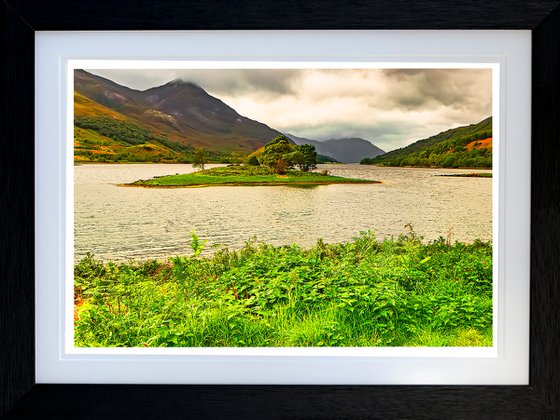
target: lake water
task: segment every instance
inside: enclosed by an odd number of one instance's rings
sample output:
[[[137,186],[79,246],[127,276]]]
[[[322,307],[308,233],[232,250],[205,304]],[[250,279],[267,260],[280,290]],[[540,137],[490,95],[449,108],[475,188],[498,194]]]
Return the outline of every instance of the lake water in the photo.
[[[387,168],[357,165],[319,165],[319,169],[328,169],[332,175],[379,180],[382,184],[344,184],[309,187],[269,186],[236,186],[164,189],[119,187],[115,184],[171,174],[193,172],[191,165],[148,164],[96,164],[75,166],[75,260],[90,252],[99,258],[116,260],[157,258],[190,253],[189,233],[192,229],[203,239],[208,239],[206,252],[211,252],[210,245],[223,244],[231,248],[239,248],[254,235],[260,241],[277,245],[295,243],[308,247],[322,237],[326,242],[343,242],[357,236],[360,230],[372,229],[380,239],[408,232],[405,226],[409,222],[418,234],[429,240],[447,236],[450,228],[453,240],[469,242],[475,239],[490,240],[492,236],[492,178],[441,177],[433,175],[474,172],[470,170],[405,168]]]

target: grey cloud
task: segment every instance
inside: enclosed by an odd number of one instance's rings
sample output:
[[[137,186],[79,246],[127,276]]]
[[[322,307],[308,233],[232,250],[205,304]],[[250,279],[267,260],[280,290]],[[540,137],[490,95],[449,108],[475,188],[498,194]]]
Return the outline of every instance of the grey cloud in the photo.
[[[105,70],[88,70],[95,74],[108,78],[118,83],[137,90],[144,90],[156,86],[162,85],[174,79],[180,79],[198,84],[205,90],[218,94],[240,94],[257,91],[281,94],[287,94],[292,92],[292,82],[301,75],[301,70],[281,69],[233,69],[229,70],[209,69],[192,69],[184,70],[180,69],[158,70],[135,69],[131,70],[109,69]]]
[[[288,94],[293,93],[292,84],[294,80],[300,77],[302,71],[298,70],[271,69],[269,70],[242,70],[240,81],[242,81],[239,86],[242,90],[246,90],[250,89],[255,91],[264,90],[280,94]]]
[[[382,69],[381,71],[385,76],[396,79],[397,80],[403,80],[407,77],[411,76],[425,72],[426,69]]]
[[[481,99],[487,98],[491,90],[492,77],[490,69],[384,69],[383,73],[394,88],[393,94],[388,97],[395,105],[408,109],[429,105],[438,105],[451,106],[459,109],[470,110],[481,107]],[[485,101],[485,110],[488,114],[490,101]]]

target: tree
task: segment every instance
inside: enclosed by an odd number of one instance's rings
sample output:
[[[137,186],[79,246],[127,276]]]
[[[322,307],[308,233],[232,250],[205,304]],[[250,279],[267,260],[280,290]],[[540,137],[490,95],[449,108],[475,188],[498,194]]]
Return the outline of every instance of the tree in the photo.
[[[294,146],[285,135],[280,134],[273,140],[265,145],[265,149],[261,156],[260,162],[272,168],[277,174],[284,174],[287,169],[293,166],[292,157],[291,155],[294,150]]]
[[[247,164],[253,166],[258,166],[260,165],[259,161],[257,157],[253,155],[248,159]]]
[[[315,146],[307,144],[303,144],[294,147],[294,152],[292,152],[291,158],[294,164],[295,164],[299,167],[301,171],[306,172],[312,169],[316,169],[317,157],[317,153],[315,149]]]
[[[206,163],[207,163],[208,157],[206,150],[202,149],[197,149],[193,157],[193,164],[192,164],[194,168],[199,168],[203,171]]]

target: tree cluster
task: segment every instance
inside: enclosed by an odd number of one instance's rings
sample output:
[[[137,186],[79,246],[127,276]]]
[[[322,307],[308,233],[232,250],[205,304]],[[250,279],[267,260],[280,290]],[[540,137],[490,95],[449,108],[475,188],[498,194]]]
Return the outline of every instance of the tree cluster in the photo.
[[[291,143],[287,137],[281,134],[273,140],[265,145],[265,149],[258,160],[259,163],[267,166],[279,174],[284,174],[287,170],[292,169],[296,166],[303,172],[307,172],[312,169],[316,169],[317,158],[317,154],[313,145],[304,144],[298,145]],[[248,163],[255,164],[254,160]]]

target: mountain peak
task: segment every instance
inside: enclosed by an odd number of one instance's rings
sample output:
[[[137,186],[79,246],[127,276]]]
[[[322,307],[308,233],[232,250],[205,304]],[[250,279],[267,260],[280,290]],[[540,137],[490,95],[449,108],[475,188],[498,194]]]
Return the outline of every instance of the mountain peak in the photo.
[[[186,81],[180,78],[176,78],[167,83],[166,82],[166,86],[182,87],[182,86],[204,90],[200,86],[192,82],[188,81]]]

